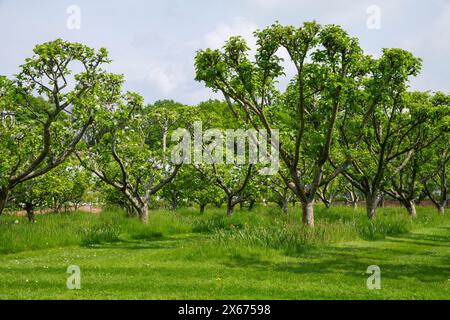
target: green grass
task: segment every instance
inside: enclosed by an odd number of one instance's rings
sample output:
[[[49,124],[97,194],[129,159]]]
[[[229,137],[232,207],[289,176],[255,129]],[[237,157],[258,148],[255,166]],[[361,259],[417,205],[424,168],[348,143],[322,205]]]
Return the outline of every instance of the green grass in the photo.
[[[192,209],[182,209],[175,212],[160,210],[151,213],[149,226],[143,226],[137,220],[127,218],[119,211],[112,211],[99,215],[83,213],[57,214],[37,217],[38,222],[32,226],[23,218],[4,216],[0,217],[0,299],[262,299],[450,299],[450,213],[439,217],[432,208],[418,208],[418,219],[412,221],[401,208],[380,208],[378,218],[372,222],[366,220],[364,211],[341,207],[326,209],[320,205],[316,209],[316,226],[313,230],[301,227],[299,212],[285,218],[277,208],[259,206],[253,212],[239,211],[231,218],[225,216],[224,210],[212,209],[203,215]],[[368,265],[378,265],[381,269],[381,290],[367,290],[366,285]],[[68,265],[78,265],[81,269],[81,290],[68,290],[66,286]]]

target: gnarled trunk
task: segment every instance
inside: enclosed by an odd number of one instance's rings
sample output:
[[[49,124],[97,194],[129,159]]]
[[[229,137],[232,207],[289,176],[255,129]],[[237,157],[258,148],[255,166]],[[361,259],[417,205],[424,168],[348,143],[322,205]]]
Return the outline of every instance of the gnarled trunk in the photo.
[[[409,200],[411,201],[406,201],[405,206],[409,214],[412,218],[416,218],[417,217],[416,208],[415,204],[413,200]]]
[[[443,215],[445,212],[445,206],[441,205],[443,206],[439,206],[438,209],[438,213]]]
[[[304,225],[312,227],[314,226],[314,209],[313,204],[314,206],[314,200],[309,200],[305,201],[302,201],[302,221]]]

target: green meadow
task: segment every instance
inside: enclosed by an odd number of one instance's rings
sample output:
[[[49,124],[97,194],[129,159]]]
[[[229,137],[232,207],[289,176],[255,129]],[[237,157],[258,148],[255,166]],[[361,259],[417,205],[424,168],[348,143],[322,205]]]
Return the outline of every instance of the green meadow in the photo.
[[[376,220],[368,221],[364,210],[336,206],[328,209],[322,206],[316,206],[317,223],[315,228],[302,227],[299,208],[291,208],[291,215],[286,216],[276,207],[258,206],[252,210],[237,210],[233,216],[227,217],[224,209],[208,209],[201,215],[197,209],[161,210],[150,212],[148,226],[128,217],[122,211],[110,209],[98,214],[77,212],[73,213],[38,215],[36,224],[29,224],[25,219],[5,214],[0,220],[0,299],[450,299],[450,214],[438,215],[434,208],[417,207],[417,219],[411,219],[402,208],[380,208]],[[69,290],[66,284],[69,274],[66,269],[72,265],[80,266],[81,275],[81,290]],[[372,265],[380,266],[381,274],[381,289],[367,289],[367,268]]]

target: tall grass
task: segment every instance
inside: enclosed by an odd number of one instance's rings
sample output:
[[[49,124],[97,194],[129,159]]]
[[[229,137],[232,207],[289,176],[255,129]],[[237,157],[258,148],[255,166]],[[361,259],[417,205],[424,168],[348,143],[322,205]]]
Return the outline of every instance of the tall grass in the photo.
[[[164,210],[155,210],[150,212],[149,225],[143,225],[135,218],[127,218],[122,211],[110,209],[101,214],[81,213],[81,212],[58,214],[38,215],[36,224],[29,224],[25,218],[5,215],[0,218],[0,254],[57,247],[74,246],[89,246],[120,241],[146,241],[183,234],[198,233],[208,234],[216,245],[228,245],[253,246],[277,249],[289,252],[297,252],[309,247],[324,246],[333,243],[356,240],[376,240],[405,233],[417,228],[439,225],[449,222],[448,214],[440,216],[431,208],[417,208],[418,218],[412,220],[402,208],[387,208],[379,209],[377,218],[370,222],[366,217],[364,209],[353,210],[347,207],[334,207],[327,209],[319,204],[315,209],[316,217],[316,227],[311,229],[301,226],[301,213],[299,208],[291,209],[290,215],[286,216],[276,207],[257,206],[253,211],[239,210],[231,217],[227,217],[223,209],[209,209],[204,215],[193,209],[180,209],[175,212]]]
[[[327,245],[341,242],[359,240],[380,240],[390,236],[396,236],[407,233],[416,228],[427,226],[435,226],[449,222],[449,218],[440,216],[430,208],[418,208],[419,219],[411,219],[402,208],[380,208],[376,219],[368,220],[363,209],[355,210],[348,207],[335,207],[328,209],[318,204],[315,209],[316,217],[316,226],[312,228],[305,227],[300,224],[301,215],[299,210],[289,217],[285,217],[280,214],[278,216],[274,215],[268,224],[247,225],[243,228],[217,228],[212,238],[221,244],[233,245],[256,246],[283,250],[288,253],[300,252],[307,248]]]

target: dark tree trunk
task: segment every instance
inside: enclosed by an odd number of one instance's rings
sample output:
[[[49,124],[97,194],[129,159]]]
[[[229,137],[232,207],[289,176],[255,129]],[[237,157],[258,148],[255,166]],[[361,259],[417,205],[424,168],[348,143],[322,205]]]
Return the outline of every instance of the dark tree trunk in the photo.
[[[309,200],[305,201],[302,201],[302,223],[307,226],[312,227],[314,226],[314,209],[313,204],[314,206],[314,200]]]
[[[292,207],[295,207],[297,200],[296,202],[295,197],[292,197],[295,199],[291,200],[291,203]]]
[[[27,217],[30,223],[36,223],[35,218],[33,206],[32,204],[26,204],[25,208],[27,215]]]
[[[9,194],[9,191],[5,189],[1,189],[3,190],[0,190],[0,215],[2,214],[6,206]]]
[[[205,211],[206,204],[200,204],[200,213],[204,213]]]
[[[255,200],[251,200],[249,204],[249,210],[252,210],[254,207],[256,201]]]
[[[138,215],[135,208],[131,205],[130,204],[126,204],[125,209],[126,207],[127,216],[131,218],[134,217],[136,217]]]
[[[177,199],[172,199],[171,204],[171,209],[172,211],[176,211],[178,207],[178,203]]]

